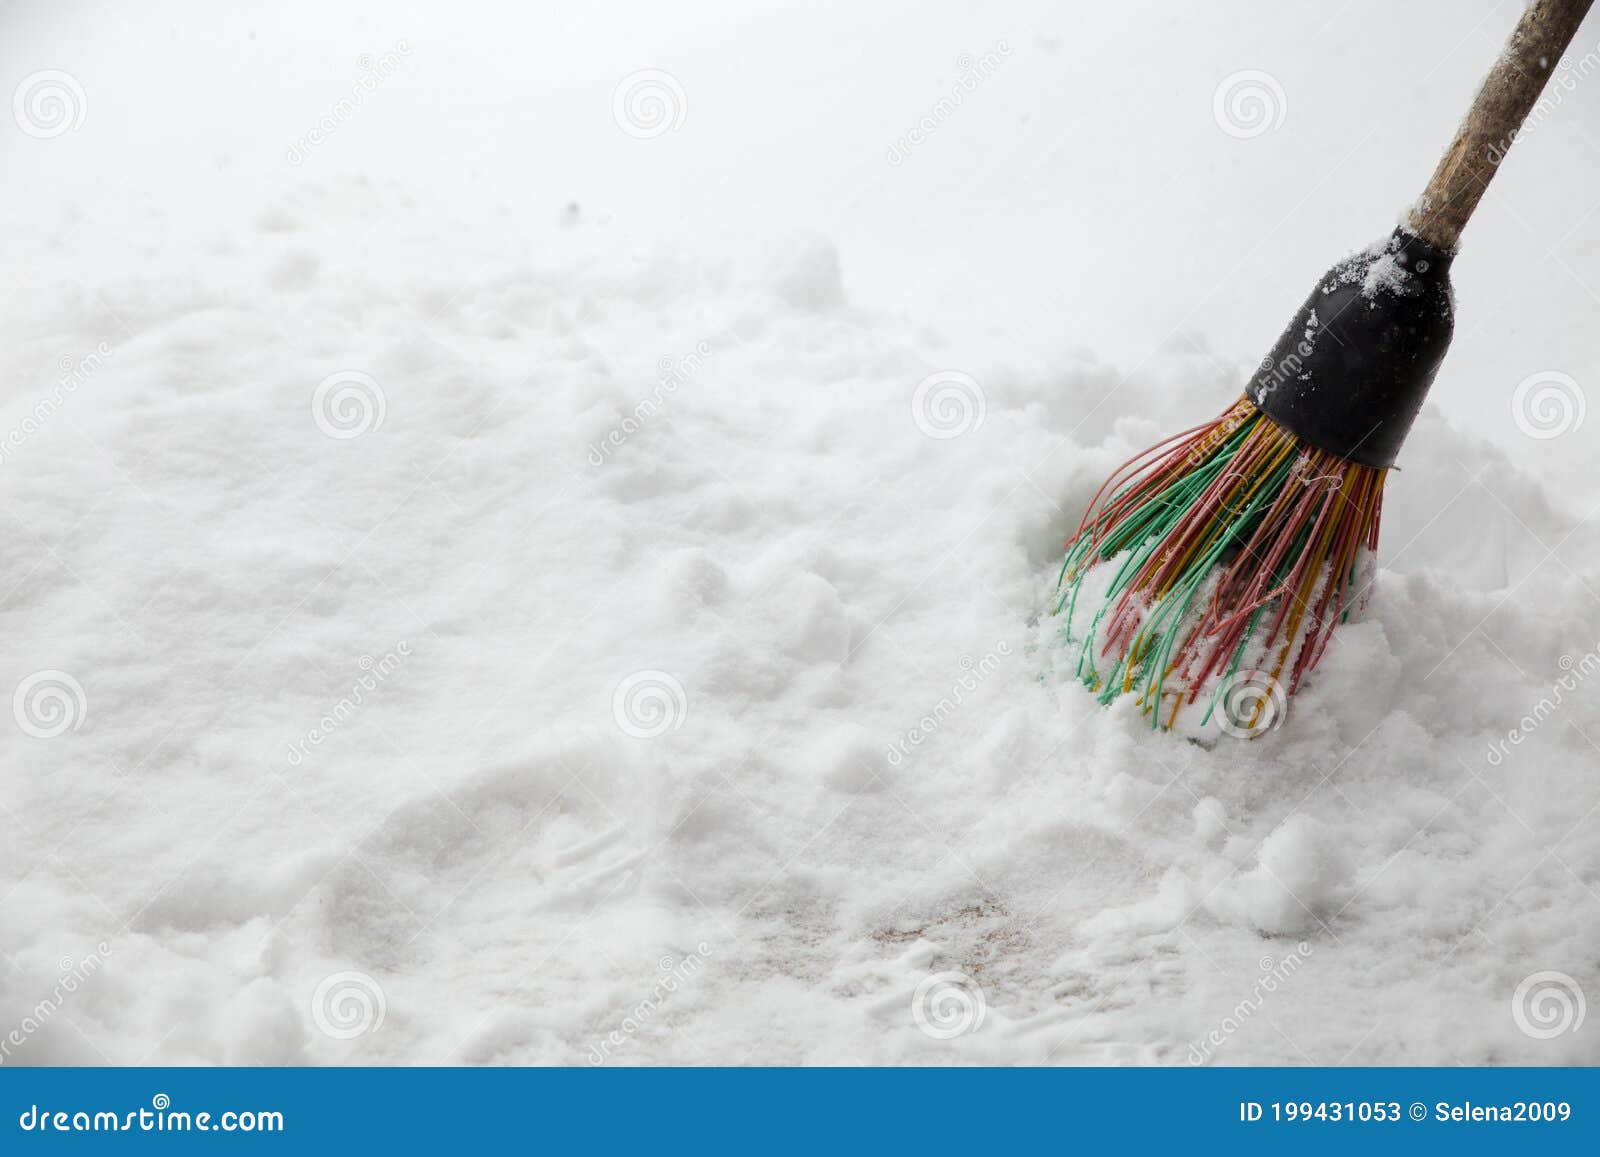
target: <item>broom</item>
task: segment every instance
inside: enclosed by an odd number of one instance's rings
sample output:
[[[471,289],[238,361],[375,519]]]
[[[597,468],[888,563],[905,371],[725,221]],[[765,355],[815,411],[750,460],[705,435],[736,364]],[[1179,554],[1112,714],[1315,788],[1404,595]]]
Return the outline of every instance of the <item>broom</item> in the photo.
[[[1463,228],[1593,0],[1536,0],[1528,6],[1418,202],[1391,236],[1337,264],[1321,278],[1237,402],[1214,421],[1174,436],[1129,460],[1102,486],[1067,546],[1054,612],[1066,616],[1064,632],[1079,645],[1077,676],[1106,703],[1131,693],[1154,725],[1172,727],[1182,709],[1210,690],[1202,725],[1221,707],[1221,729],[1234,735],[1256,735],[1277,726],[1289,697],[1323,654],[1336,625],[1360,607],[1372,582],[1384,483],[1445,354],[1453,329],[1449,270]]]

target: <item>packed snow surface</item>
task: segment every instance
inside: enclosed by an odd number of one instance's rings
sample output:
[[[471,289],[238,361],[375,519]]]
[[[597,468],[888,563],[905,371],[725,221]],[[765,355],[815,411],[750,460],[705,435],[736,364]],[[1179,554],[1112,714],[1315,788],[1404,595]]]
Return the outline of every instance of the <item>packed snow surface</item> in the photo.
[[[1063,543],[1106,473],[1147,444],[1220,413],[1326,263],[1393,225],[1515,13],[1477,4],[1484,30],[1419,76],[1410,49],[1445,11],[1285,4],[1238,19],[1192,10],[884,7],[629,14],[288,4],[259,20],[173,0],[154,17],[71,4],[18,6],[0,49],[5,85],[57,68],[81,82],[88,116],[51,140],[5,129],[8,290],[0,323],[0,571],[0,1063],[1600,1063],[1600,490],[1529,472],[1547,451],[1581,463],[1594,424],[1533,442],[1506,420],[1513,385],[1540,370],[1593,381],[1592,304],[1579,287],[1600,254],[1580,89],[1497,178],[1458,270],[1458,345],[1389,485],[1373,598],[1262,738],[1155,733],[1130,701],[1103,707],[1070,677],[1050,607]],[[619,79],[658,67],[688,94],[683,123],[641,141],[613,118]],[[1212,119],[1219,81],[1265,66],[1288,101],[1248,139]],[[1406,86],[1348,86],[1349,68],[1392,43]],[[358,72],[397,52],[401,63],[349,116],[337,111]],[[1138,39],[1140,80],[1107,88],[1105,45]],[[959,54],[980,81],[945,115]],[[712,244],[718,218],[745,244]]]
[[[1519,1029],[1511,996],[1530,973],[1555,970],[1596,992],[1600,704],[1585,686],[1498,750],[1561,679],[1594,672],[1596,536],[1490,450],[1426,415],[1390,495],[1384,566],[1366,621],[1349,625],[1271,734],[1206,745],[1151,731],[1130,703],[1106,708],[1057,673],[1047,606],[1061,542],[1106,470],[1185,415],[1229,402],[1238,384],[1208,358],[1173,353],[1131,378],[1084,359],[1042,376],[946,359],[933,334],[851,304],[827,243],[803,237],[755,267],[712,267],[667,250],[623,261],[582,221],[521,244],[408,208],[399,192],[361,182],[307,187],[260,212],[244,236],[211,238],[204,280],[160,270],[79,293],[49,293],[7,332],[16,425],[61,355],[117,334],[4,461],[6,671],[20,723],[3,731],[7,786],[4,1015],[20,1024],[89,953],[103,959],[8,1059],[137,1062],[1529,1062],[1597,1060],[1592,1028],[1541,1040]]]

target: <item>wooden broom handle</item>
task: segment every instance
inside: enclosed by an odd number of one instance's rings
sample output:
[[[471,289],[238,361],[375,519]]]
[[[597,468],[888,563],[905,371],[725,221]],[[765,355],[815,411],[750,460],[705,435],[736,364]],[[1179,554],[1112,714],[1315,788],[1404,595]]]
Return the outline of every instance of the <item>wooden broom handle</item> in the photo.
[[[1487,76],[1459,130],[1410,216],[1410,227],[1424,242],[1453,253],[1458,247],[1460,235],[1519,130],[1594,0],[1534,0],[1526,9],[1503,52]]]

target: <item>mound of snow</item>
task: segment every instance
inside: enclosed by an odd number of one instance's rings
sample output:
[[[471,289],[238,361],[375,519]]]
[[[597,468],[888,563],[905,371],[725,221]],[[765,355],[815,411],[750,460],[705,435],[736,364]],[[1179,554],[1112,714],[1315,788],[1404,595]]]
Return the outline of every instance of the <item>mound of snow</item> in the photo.
[[[1594,776],[1600,543],[1501,458],[1427,414],[1386,499],[1382,573],[1365,621],[1347,625],[1276,730],[1254,742],[1187,743],[1051,674],[1046,607],[1061,543],[1109,467],[1159,434],[1225,407],[1240,383],[1206,351],[1171,350],[1128,378],[1083,356],[1037,371],[955,357],[915,325],[850,306],[835,251],[813,237],[776,262],[716,267],[683,252],[635,252],[603,226],[574,222],[515,244],[364,184],[324,182],[245,216],[255,231],[84,295],[71,283],[40,285],[30,314],[7,322],[5,428],[32,423],[3,461],[5,688],[28,689],[0,743],[9,776],[0,1021],[21,1024],[102,940],[107,954],[6,1059],[137,1062],[1547,1062],[1600,1060],[1595,1026],[1544,1040],[1521,1030],[1510,999],[1526,976],[1553,969],[1600,994],[1600,783]],[[35,416],[66,355],[78,376],[56,405]]]

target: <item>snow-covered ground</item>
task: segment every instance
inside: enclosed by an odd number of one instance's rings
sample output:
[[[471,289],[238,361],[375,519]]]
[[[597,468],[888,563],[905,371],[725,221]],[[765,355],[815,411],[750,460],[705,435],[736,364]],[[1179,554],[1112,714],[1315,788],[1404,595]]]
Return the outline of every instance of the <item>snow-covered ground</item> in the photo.
[[[1202,745],[1154,732],[1128,703],[1106,710],[1058,672],[1046,606],[1062,541],[1105,473],[1132,450],[1223,409],[1322,267],[1387,230],[1427,173],[1517,4],[1344,5],[776,6],[529,12],[289,5],[257,25],[202,5],[9,4],[0,49],[5,91],[50,70],[70,124],[17,108],[0,133],[7,229],[0,359],[0,687],[14,707],[0,734],[0,1061],[7,1063],[1597,1063],[1600,917],[1600,508],[1589,425],[1512,402],[1530,375],[1574,404],[1600,375],[1592,335],[1600,262],[1593,131],[1600,79],[1585,77],[1512,156],[1457,262],[1458,342],[1387,496],[1379,589],[1267,737]],[[1261,69],[1273,128],[1227,133],[1212,98],[1227,76]],[[648,69],[674,128],[614,100],[624,78]]]

